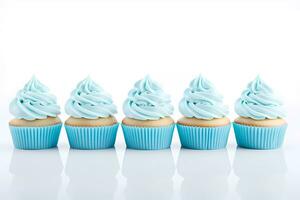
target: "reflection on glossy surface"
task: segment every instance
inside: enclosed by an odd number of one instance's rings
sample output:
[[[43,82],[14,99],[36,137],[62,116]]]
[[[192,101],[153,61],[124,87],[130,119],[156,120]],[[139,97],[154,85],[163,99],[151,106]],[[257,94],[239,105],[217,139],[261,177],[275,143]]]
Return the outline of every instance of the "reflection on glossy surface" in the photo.
[[[10,164],[10,173],[14,176],[11,185],[10,198],[18,200],[22,199],[39,200],[54,200],[58,198],[58,192],[61,185],[61,176],[63,168],[62,162],[60,156],[58,149],[31,151],[15,150],[13,152],[12,158]]]
[[[179,155],[177,167],[179,173],[184,179],[181,188],[181,199],[185,200],[196,199],[204,199],[211,200],[226,199],[228,191],[228,176],[231,170],[230,163],[228,156],[228,153],[226,149],[222,150],[203,151],[195,150],[181,149]]]
[[[129,150],[127,149],[124,157],[122,173],[127,179],[127,183],[125,191],[125,198],[128,200],[152,200],[156,199],[163,200],[172,198],[173,189],[173,185],[172,178],[174,174],[175,168],[173,157],[170,149],[166,150],[152,151],[145,151]]]
[[[228,146],[228,154],[226,150],[210,151],[197,151],[182,149],[175,145],[171,150],[157,151],[142,151],[126,150],[121,145],[115,149],[101,151],[86,151],[70,150],[65,146],[53,150],[33,151],[26,151],[14,150],[10,147],[0,146],[0,200],[66,200],[87,199],[108,200],[112,199],[125,200],[145,200],[155,199],[172,200],[200,199],[207,200],[213,199],[236,200],[298,200],[300,196],[299,184],[300,176],[299,146],[288,146],[281,150],[264,151],[237,149],[233,146]],[[121,157],[123,177],[120,173],[117,155]],[[65,173],[63,173],[62,163],[65,163]],[[174,164],[174,159],[177,163],[177,173]],[[231,174],[230,164],[234,167]],[[229,165],[228,155],[231,159]],[[172,152],[174,156],[173,161]]]
[[[234,173],[239,177],[239,181],[237,187],[237,191],[241,199],[246,200],[264,200],[268,199],[277,200],[285,199],[283,195],[285,191],[285,176],[287,169],[285,161],[284,152],[281,150],[268,150],[270,151],[262,150],[263,151],[255,150],[250,150],[239,148],[238,147],[235,154],[234,163]]]
[[[119,170],[119,164],[117,159],[117,155],[115,149],[86,151],[88,150],[74,150],[69,150],[65,172],[69,179],[69,183],[67,187],[67,192],[70,199],[75,200],[82,200],[86,199],[90,200],[95,199],[99,200],[102,199],[113,199],[116,191],[117,183],[116,175]]]

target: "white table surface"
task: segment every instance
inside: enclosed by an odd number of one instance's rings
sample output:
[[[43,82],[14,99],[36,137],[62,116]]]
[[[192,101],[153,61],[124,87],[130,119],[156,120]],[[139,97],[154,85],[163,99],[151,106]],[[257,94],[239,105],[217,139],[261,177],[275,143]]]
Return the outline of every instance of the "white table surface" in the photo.
[[[123,145],[119,145],[114,149],[94,151],[69,150],[68,145],[63,145],[56,149],[36,151],[29,151],[15,150],[10,146],[2,145],[0,149],[0,199],[21,199],[25,200],[54,199],[79,199],[128,199],[132,200],[149,199],[250,199],[262,200],[269,199],[300,199],[300,163],[299,158],[300,148],[291,146],[276,150],[266,151],[248,150],[237,148],[233,145],[229,145],[228,149],[212,151],[197,151],[182,149],[175,143],[171,149],[159,151],[145,151],[127,150]]]

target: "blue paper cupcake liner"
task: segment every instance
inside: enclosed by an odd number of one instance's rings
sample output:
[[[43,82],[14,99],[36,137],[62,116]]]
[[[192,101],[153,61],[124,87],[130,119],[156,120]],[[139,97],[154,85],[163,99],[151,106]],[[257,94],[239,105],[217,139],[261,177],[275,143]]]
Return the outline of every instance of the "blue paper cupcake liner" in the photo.
[[[122,124],[122,127],[127,148],[133,149],[144,150],[157,150],[169,148],[171,144],[175,124],[169,125],[170,126],[156,127],[143,127],[129,126]]]
[[[69,142],[71,148],[75,149],[90,150],[101,149],[105,149],[114,147],[115,142],[118,128],[119,124],[117,122],[115,125],[109,126],[87,127],[70,126],[66,125],[65,126],[66,131]]]
[[[58,141],[62,125],[63,124],[59,124],[55,125],[42,127],[26,127],[10,126],[10,130],[11,132],[12,138],[15,148],[19,149],[30,150],[35,150],[53,148],[57,146]]]
[[[238,146],[251,149],[273,149],[280,148],[284,142],[284,138],[287,127],[287,125],[278,126],[274,127],[259,127],[243,125],[235,123],[233,123],[234,130],[235,134],[235,136]]]
[[[216,127],[203,127],[187,126],[179,124],[177,124],[177,128],[182,147],[190,149],[207,150],[212,150],[217,149],[224,148],[226,147],[231,125]]]

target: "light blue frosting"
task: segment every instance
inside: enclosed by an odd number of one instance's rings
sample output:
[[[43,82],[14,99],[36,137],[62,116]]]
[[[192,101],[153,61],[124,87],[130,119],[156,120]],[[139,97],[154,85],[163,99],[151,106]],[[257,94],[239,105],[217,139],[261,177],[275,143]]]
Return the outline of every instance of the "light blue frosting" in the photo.
[[[285,115],[285,113],[282,106],[282,102],[275,96],[271,88],[267,85],[258,77],[255,80],[249,83],[247,88],[242,93],[240,98],[236,101],[235,106],[235,110],[237,114],[241,116],[258,120],[283,118]]]
[[[128,97],[125,101],[123,105],[123,110],[126,116],[130,118],[141,120],[156,120],[172,115],[174,109],[171,104],[171,100],[169,95],[165,93],[159,85],[148,76],[145,77],[145,78],[136,82],[133,89],[128,93]]]
[[[112,100],[111,95],[106,92],[96,83],[89,77],[78,83],[77,87],[72,92],[70,97],[65,106],[65,110],[67,114],[75,118],[79,118],[94,119],[108,117],[113,115],[117,113],[117,109]]]
[[[56,97],[49,93],[49,89],[34,77],[25,85],[23,89],[18,92],[16,96],[10,104],[9,108],[12,115],[19,119],[31,120],[40,119],[44,119],[48,117],[56,117],[60,112],[60,108],[57,104]]]
[[[191,81],[189,87],[185,90],[184,95],[182,99],[179,104],[179,109],[182,114],[186,117],[210,120],[216,118],[221,118],[225,117],[228,113],[228,108],[223,103],[223,97],[216,90],[213,84],[209,81],[200,75]]]

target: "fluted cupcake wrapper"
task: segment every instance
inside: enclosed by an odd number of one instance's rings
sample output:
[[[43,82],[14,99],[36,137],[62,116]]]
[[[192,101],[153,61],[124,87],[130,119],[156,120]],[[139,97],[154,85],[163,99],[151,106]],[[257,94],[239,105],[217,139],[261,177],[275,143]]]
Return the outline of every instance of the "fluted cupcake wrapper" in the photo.
[[[181,143],[184,148],[192,149],[205,150],[211,150],[224,148],[226,147],[231,125],[216,127],[203,127],[187,126],[179,124],[177,124],[177,128],[179,136]]]
[[[65,127],[67,134],[69,142],[71,148],[78,149],[86,150],[103,149],[110,148],[114,147],[115,142],[118,128],[119,124],[117,122],[115,125],[109,126],[87,127],[81,127],[71,126],[65,125]]]
[[[63,124],[56,124],[58,125],[54,125],[42,127],[24,127],[10,126],[10,130],[11,132],[12,138],[15,148],[19,149],[30,150],[35,150],[53,148],[57,146],[58,141],[62,125]]]
[[[156,127],[143,127],[129,126],[122,124],[122,127],[127,148],[142,150],[157,150],[169,148],[171,144],[174,130],[175,124],[169,125],[170,126]]]
[[[284,138],[287,127],[287,125],[278,126],[274,127],[259,127],[243,125],[235,123],[233,123],[234,130],[235,134],[235,136],[238,146],[251,149],[273,149],[280,148],[284,142]]]

